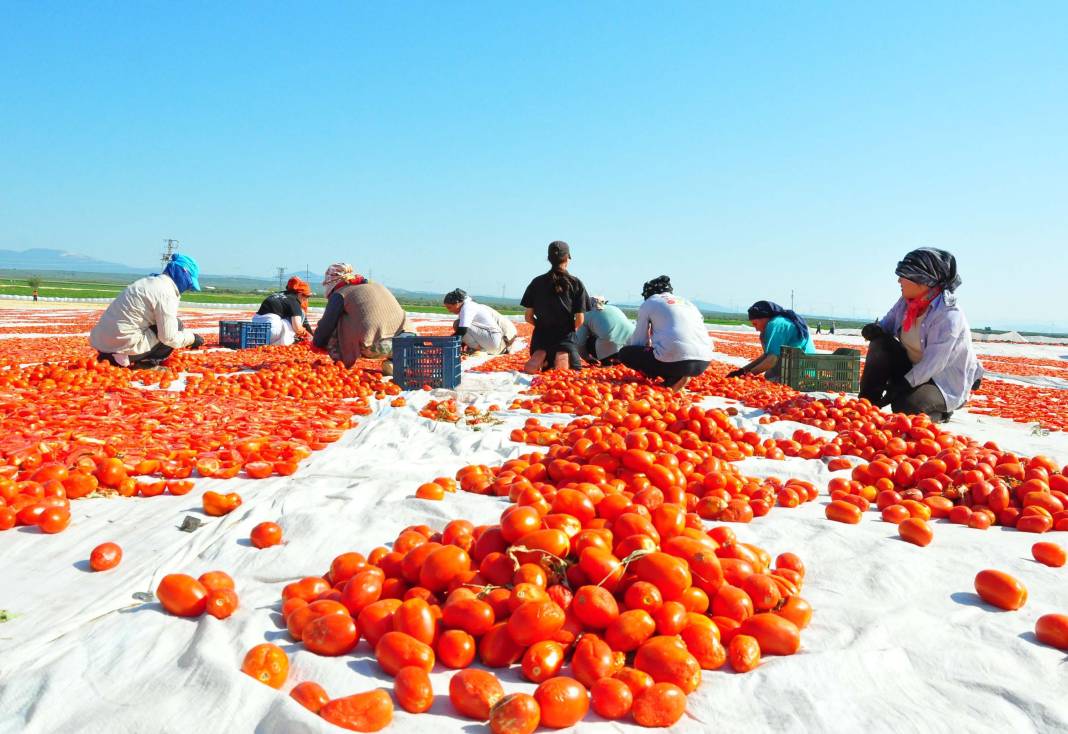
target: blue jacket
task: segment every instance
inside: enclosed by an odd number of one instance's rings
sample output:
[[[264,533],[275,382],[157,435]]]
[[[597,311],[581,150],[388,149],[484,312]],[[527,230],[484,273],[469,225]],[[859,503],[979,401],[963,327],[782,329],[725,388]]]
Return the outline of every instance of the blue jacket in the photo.
[[[920,326],[921,341],[923,356],[906,375],[907,382],[914,388],[931,380],[942,391],[948,410],[955,410],[966,403],[973,383],[984,374],[978,361],[972,343],[970,328],[964,313],[957,307],[955,295],[944,292],[932,301]],[[879,323],[885,332],[899,338],[907,306],[905,299],[901,297]]]

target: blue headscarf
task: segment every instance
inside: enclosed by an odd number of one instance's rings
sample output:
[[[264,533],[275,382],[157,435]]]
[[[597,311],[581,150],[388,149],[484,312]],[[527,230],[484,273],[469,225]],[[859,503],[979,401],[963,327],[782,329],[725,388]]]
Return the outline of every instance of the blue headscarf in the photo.
[[[189,290],[200,291],[201,287],[199,283],[199,265],[192,257],[182,254],[174,254],[162,272],[171,278],[181,294]]]
[[[784,317],[797,327],[802,343],[809,339],[809,329],[804,319],[793,310],[786,309],[773,302],[763,300],[755,303],[748,309],[748,319],[753,320],[759,318],[773,318],[779,316]]]

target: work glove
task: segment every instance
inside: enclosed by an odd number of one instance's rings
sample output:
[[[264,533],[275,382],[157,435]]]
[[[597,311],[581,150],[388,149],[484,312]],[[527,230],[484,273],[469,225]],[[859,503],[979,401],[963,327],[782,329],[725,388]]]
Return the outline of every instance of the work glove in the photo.
[[[194,334],[194,338],[192,343],[189,348],[192,349],[198,349],[204,345],[205,341],[203,337],[199,334]]]
[[[738,368],[728,373],[725,377],[732,378],[739,377],[747,373],[742,368]]]
[[[874,322],[866,325],[861,329],[861,334],[864,339],[870,341],[880,336],[884,335],[885,332],[879,324]]]

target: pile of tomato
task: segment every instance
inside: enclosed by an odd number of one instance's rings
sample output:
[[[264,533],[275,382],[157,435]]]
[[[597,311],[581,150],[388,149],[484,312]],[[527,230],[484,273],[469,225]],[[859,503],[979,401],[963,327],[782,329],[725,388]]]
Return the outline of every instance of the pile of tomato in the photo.
[[[646,726],[670,726],[683,715],[686,696],[699,687],[702,670],[716,670],[728,663],[740,673],[755,668],[762,656],[795,654],[812,611],[800,595],[805,569],[798,556],[786,552],[773,559],[763,548],[739,542],[726,525],[707,530],[699,514],[688,511],[680,492],[649,487],[636,492],[621,479],[609,479],[594,453],[586,464],[575,464],[569,480],[558,474],[558,462],[550,462],[554,482],[535,481],[514,472],[542,466],[534,454],[506,464],[494,479],[498,493],[506,485],[512,502],[495,525],[479,526],[457,519],[437,533],[425,526],[408,527],[387,547],[338,555],[325,573],[289,584],[282,592],[282,610],[289,635],[310,651],[325,656],[355,655],[362,639],[385,673],[395,677],[394,694],[402,707],[416,713],[428,710],[433,694],[427,674],[437,663],[458,671],[449,684],[449,699],[459,715],[488,723],[495,732],[531,732],[539,725],[559,729],[580,722],[591,707],[603,718],[627,718]],[[314,683],[302,682],[293,696],[331,722],[365,731],[381,729],[392,718],[392,700],[367,692],[332,700]],[[539,685],[533,696],[507,695],[495,674],[468,668],[476,659],[490,670],[518,666],[521,676]],[[288,669],[283,652],[257,647],[243,669],[264,682],[280,688],[286,676],[263,675],[263,664]],[[652,471],[653,453],[642,453],[643,469]],[[463,469],[458,477],[462,485],[472,472]]]

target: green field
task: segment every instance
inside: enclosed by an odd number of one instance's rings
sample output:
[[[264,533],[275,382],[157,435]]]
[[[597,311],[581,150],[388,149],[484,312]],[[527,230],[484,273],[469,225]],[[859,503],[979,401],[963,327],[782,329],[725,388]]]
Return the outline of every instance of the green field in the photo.
[[[56,297],[80,299],[95,298],[113,298],[121,292],[124,286],[121,282],[97,280],[87,274],[86,279],[79,279],[75,276],[68,279],[42,279],[38,292],[41,297]],[[183,303],[208,305],[224,303],[258,305],[267,294],[235,289],[215,289],[196,293],[187,293],[182,296]],[[410,311],[445,314],[449,312],[437,301],[400,295],[399,299],[403,307]],[[31,296],[33,291],[25,278],[0,277],[0,297],[7,295]],[[705,313],[705,323],[719,325],[749,325],[748,321],[743,314],[713,314]],[[485,299],[486,303],[506,315],[519,315],[525,311],[514,302],[509,303],[496,303],[491,299]],[[836,320],[837,328],[859,328],[864,322]],[[313,297],[309,303],[314,307],[325,307],[325,298]],[[631,318],[635,317],[636,309],[624,307],[624,312]],[[829,320],[824,319],[824,334],[829,326]]]

